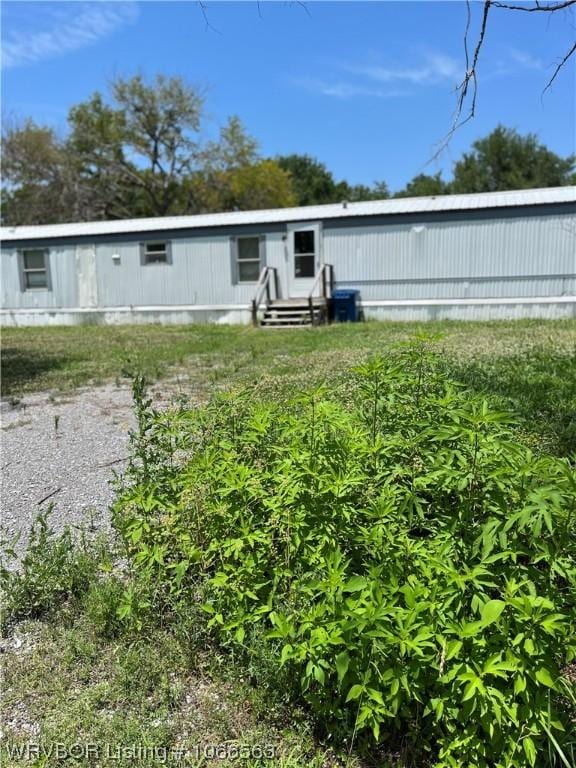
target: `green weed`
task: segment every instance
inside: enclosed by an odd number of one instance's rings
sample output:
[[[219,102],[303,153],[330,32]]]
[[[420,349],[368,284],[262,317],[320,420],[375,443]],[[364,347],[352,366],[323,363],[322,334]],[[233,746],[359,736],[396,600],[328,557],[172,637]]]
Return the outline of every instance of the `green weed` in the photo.
[[[62,603],[68,600],[77,600],[87,592],[96,579],[102,559],[102,550],[97,542],[89,542],[82,532],[78,537],[67,527],[61,535],[56,535],[49,525],[50,508],[45,512],[39,513],[32,526],[29,540],[23,556],[19,558],[13,547],[15,542],[3,541],[4,560],[0,568],[0,602],[2,606],[1,626],[3,630],[16,621],[26,618],[35,618],[59,610]]]
[[[136,573],[136,585],[127,596],[122,618],[144,622],[131,600],[145,598],[164,619],[201,607],[215,636],[266,684],[272,670],[286,696],[306,701],[321,727],[336,740],[369,750],[371,741],[401,752],[405,760],[430,762],[439,768],[510,768],[571,763],[574,740],[561,669],[576,655],[576,476],[572,462],[533,452],[516,438],[513,418],[454,382],[423,338],[403,350],[362,364],[339,388],[320,386],[288,401],[261,401],[252,391],[218,396],[205,410],[157,414],[141,396],[132,464],[115,509],[115,520]]]

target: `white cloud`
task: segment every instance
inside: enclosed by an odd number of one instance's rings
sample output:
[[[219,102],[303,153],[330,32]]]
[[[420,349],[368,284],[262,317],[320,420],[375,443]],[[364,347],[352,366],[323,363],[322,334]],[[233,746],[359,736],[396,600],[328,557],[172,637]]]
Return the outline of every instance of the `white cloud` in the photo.
[[[4,13],[4,38],[2,42],[2,68],[13,68],[57,57],[93,44],[112,33],[118,28],[136,19],[138,13],[137,4],[132,0],[116,2],[94,2],[62,3],[57,6],[46,3],[28,3],[20,5],[20,10],[27,9],[27,16],[20,13],[10,19],[10,14]]]
[[[405,95],[405,92],[398,90],[386,90],[355,83],[343,81],[330,81],[312,78],[302,78],[293,80],[294,84],[313,92],[319,93],[323,95],[343,99],[347,99],[357,97],[368,97],[386,99]]]
[[[336,77],[324,78],[305,77],[292,80],[293,84],[311,91],[335,98],[348,99],[355,97],[368,97],[385,99],[408,95],[407,87],[414,86],[456,85],[463,76],[463,65],[451,57],[438,53],[428,53],[420,57],[420,61],[415,65],[403,65],[359,64],[339,63],[336,68],[345,72],[349,76],[344,79]]]
[[[544,63],[538,58],[527,52],[514,48],[510,48],[509,55],[513,62],[520,65],[525,68],[535,70],[543,70],[545,67]]]
[[[462,76],[462,65],[452,58],[442,54],[429,54],[424,59],[422,63],[417,66],[390,66],[368,65],[351,65],[345,67],[347,71],[369,79],[384,83],[403,82],[418,85],[435,85],[450,81],[457,82]]]

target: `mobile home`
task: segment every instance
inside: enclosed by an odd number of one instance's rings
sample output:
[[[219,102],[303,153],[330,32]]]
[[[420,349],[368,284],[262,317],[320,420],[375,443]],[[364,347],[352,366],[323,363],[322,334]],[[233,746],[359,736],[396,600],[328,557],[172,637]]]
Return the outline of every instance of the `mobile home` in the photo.
[[[291,324],[315,323],[327,319],[333,290],[355,289],[365,318],[404,320],[517,318],[524,317],[558,318],[576,316],[576,187],[557,188],[388,200],[218,214],[2,228],[2,323],[6,326],[91,323],[192,322]]]

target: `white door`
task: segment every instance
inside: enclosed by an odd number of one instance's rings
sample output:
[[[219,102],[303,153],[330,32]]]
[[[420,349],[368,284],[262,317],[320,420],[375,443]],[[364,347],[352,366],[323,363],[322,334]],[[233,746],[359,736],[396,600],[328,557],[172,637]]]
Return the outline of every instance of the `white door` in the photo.
[[[77,246],[76,251],[76,257],[78,288],[78,306],[85,308],[96,307],[98,304],[98,292],[96,268],[96,250],[94,245],[87,245],[85,246]]]
[[[307,297],[312,290],[322,261],[321,234],[321,226],[320,222],[301,224],[287,224],[287,276],[288,296],[293,297]]]

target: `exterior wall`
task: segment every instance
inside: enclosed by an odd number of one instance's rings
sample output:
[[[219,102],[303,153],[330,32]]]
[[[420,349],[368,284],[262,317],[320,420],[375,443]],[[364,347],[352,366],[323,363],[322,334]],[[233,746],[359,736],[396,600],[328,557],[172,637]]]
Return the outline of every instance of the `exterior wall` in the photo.
[[[56,246],[49,249],[49,266],[51,278],[52,290],[37,290],[21,291],[18,258],[18,248],[3,247],[1,257],[1,283],[2,307],[8,309],[50,309],[58,307],[73,307],[78,306],[77,275],[74,246]]]
[[[324,221],[322,247],[324,261],[333,265],[337,287],[358,288],[366,318],[405,320],[576,316],[576,217],[565,208],[541,210],[534,208],[524,210],[471,211],[467,214],[394,216]],[[6,325],[148,322],[248,322],[255,283],[234,284],[230,237],[235,234],[266,234],[266,263],[277,268],[282,297],[287,295],[287,224],[166,233],[156,236],[100,236],[93,241],[41,243],[50,247],[51,291],[21,291],[16,246],[2,249],[2,322]],[[140,241],[169,239],[172,244],[172,264],[141,265]]]
[[[324,228],[324,251],[326,261],[333,264],[337,286],[360,289],[362,302],[450,299],[568,296],[576,296],[576,221],[574,217],[560,215],[541,217],[482,219],[456,223],[446,222],[421,222],[414,224],[365,227]]]
[[[576,297],[540,297],[525,299],[473,299],[451,300],[424,300],[408,302],[378,301],[363,303],[362,307],[365,319],[371,320],[403,322],[408,321],[462,320],[467,321],[534,319],[563,319],[576,318]]]
[[[248,307],[238,306],[216,309],[199,305],[194,307],[162,306],[141,308],[123,307],[112,309],[99,308],[86,310],[76,309],[32,310],[3,310],[2,315],[2,326],[7,327],[81,325],[104,325],[147,324],[152,323],[165,325],[202,323],[221,324],[248,324],[252,316]]]
[[[139,242],[96,244],[96,251],[99,306],[109,308],[125,306],[142,307],[152,306],[191,305],[249,305],[255,289],[255,283],[233,284],[230,236],[219,236],[215,233],[210,237],[172,239],[172,263],[141,266]],[[266,235],[266,262],[276,267],[283,256],[283,243],[280,233]],[[121,256],[119,261],[111,259],[114,254]]]
[[[52,324],[147,322],[246,322],[250,320],[250,303],[255,290],[255,283],[234,284],[230,234],[214,235],[198,237],[171,237],[172,259],[171,264],[153,264],[142,266],[140,256],[140,239],[72,245],[49,246],[52,290],[21,291],[17,248],[2,248],[2,321],[5,326]],[[266,264],[279,268],[280,280],[284,279],[285,245],[282,232],[266,233]]]

